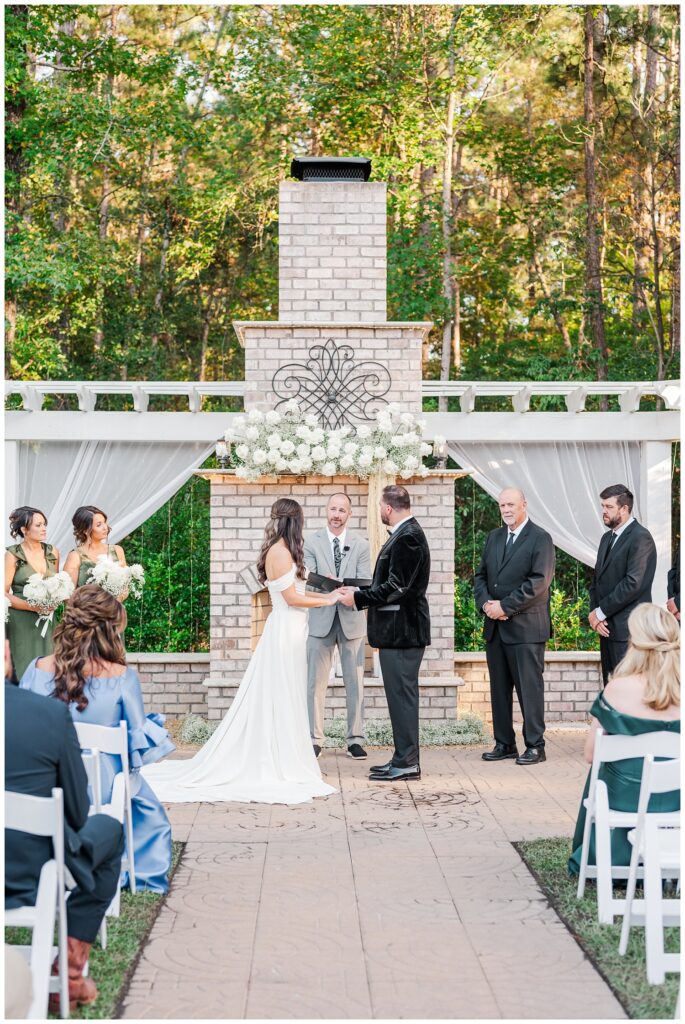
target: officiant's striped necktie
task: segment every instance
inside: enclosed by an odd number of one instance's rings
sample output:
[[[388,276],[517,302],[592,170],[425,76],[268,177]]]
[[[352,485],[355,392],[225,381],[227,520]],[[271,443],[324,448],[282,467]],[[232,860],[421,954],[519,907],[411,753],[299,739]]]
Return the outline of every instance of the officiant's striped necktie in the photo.
[[[342,558],[339,541],[338,537],[334,537],[333,544],[334,561],[335,573],[338,577],[340,570]]]

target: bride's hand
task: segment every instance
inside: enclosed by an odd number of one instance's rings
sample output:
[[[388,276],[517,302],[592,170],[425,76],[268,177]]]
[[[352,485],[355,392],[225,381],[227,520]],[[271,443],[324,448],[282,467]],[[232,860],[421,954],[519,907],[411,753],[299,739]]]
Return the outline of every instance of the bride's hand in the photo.
[[[339,602],[340,598],[340,594],[338,589],[335,590],[326,595],[327,600],[325,605],[334,605]]]

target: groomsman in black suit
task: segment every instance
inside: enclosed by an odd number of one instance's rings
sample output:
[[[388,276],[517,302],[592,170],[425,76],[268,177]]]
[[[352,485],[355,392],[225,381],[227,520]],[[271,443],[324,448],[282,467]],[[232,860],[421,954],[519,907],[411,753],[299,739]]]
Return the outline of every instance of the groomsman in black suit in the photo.
[[[482,755],[483,760],[492,762],[514,757],[518,765],[534,765],[546,760],[544,734],[544,663],[545,643],[551,637],[550,588],[554,572],[555,554],[552,537],[529,520],[525,496],[519,488],[507,488],[499,495],[499,506],[504,525],[488,534],[479,567],[475,575],[475,600],[484,615],[484,633],[490,682],[495,747]],[[519,757],[513,727],[513,692],[515,688],[523,716],[523,733],[526,751]]]
[[[369,643],[378,649],[395,746],[392,758],[388,763],[371,769],[371,781],[420,780],[419,741],[419,671],[426,646],[430,644],[430,618],[426,592],[430,576],[430,553],[424,532],[411,512],[409,493],[403,486],[391,485],[383,489],[380,504],[381,521],[388,527],[391,535],[380,551],[376,562],[371,588],[342,588],[343,603],[361,610],[369,608],[367,630]]]
[[[600,636],[601,663],[604,686],[627,650],[629,637],[627,621],[631,611],[639,604],[652,601],[651,588],[655,573],[657,557],[655,543],[649,531],[638,523],[632,515],[633,495],[625,485],[617,484],[605,488],[600,495],[603,523],[609,528],[600,541],[590,593],[591,610],[588,623]]]
[[[117,889],[124,843],[122,826],[116,819],[103,814],[90,816],[86,774],[77,735],[67,705],[59,700],[22,690],[6,681],[5,688],[5,790],[41,797],[49,797],[53,788],[62,788],[65,823],[65,862],[76,883],[67,900],[69,998],[72,1009],[95,1001],[98,993],[91,976],[82,976],[92,946],[106,911]],[[5,907],[10,908],[33,904],[35,898],[42,865],[53,856],[50,838],[32,836],[13,830],[5,830]],[[50,997],[50,1010],[57,1008],[57,997]]]

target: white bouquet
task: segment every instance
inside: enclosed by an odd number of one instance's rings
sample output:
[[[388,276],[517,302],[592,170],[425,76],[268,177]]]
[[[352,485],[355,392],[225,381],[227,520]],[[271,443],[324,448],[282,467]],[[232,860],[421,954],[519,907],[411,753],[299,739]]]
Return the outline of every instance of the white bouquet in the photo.
[[[341,474],[366,478],[378,472],[391,476],[405,478],[427,475],[423,457],[432,453],[432,447],[422,439],[425,421],[401,409],[399,403],[391,403],[376,413],[375,422],[354,427],[347,425],[331,430],[321,428],[314,414],[304,414],[296,400],[291,398],[284,406],[283,411],[271,410],[266,413],[253,409],[245,416],[237,417],[225,435],[225,445],[220,442],[222,452],[226,449],[230,452],[238,477],[253,480],[267,474],[284,473],[301,474],[313,472],[325,476]]]
[[[127,594],[136,598],[141,596],[144,583],[144,571],[142,565],[137,563],[130,566],[123,565],[104,554],[98,557],[88,576],[88,582],[97,585],[117,598]]]
[[[39,573],[35,573],[30,576],[24,586],[22,597],[31,607],[39,609],[48,609],[37,617],[36,627],[43,626],[40,636],[45,637],[49,623],[53,621],[54,611],[73,594],[74,584],[68,573],[62,571],[50,577],[45,577]]]

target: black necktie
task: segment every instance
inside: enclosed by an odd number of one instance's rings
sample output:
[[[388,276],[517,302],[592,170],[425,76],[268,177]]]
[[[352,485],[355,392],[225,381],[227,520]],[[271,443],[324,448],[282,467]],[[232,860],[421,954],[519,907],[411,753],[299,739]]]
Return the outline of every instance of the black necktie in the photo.
[[[335,571],[336,576],[340,575],[339,574],[342,559],[339,540],[338,537],[334,537],[333,544],[334,561]]]
[[[515,535],[513,531],[509,531],[505,548],[507,551],[513,544]]]

